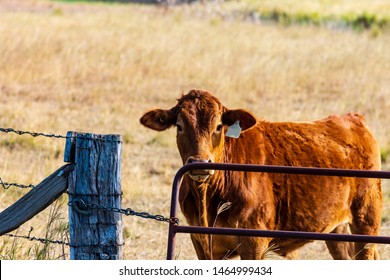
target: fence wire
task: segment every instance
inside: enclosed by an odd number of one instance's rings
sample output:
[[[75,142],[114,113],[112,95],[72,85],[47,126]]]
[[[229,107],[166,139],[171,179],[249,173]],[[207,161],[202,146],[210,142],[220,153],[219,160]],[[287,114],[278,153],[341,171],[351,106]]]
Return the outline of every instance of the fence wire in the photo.
[[[56,134],[39,132],[35,132],[18,130],[13,128],[1,128],[0,126],[0,132],[9,133],[13,133],[19,135],[29,135],[33,137],[38,137],[40,136],[48,138],[66,139],[70,139],[74,137],[72,136],[68,136]],[[105,139],[97,137],[91,136],[77,136],[77,138],[94,140],[106,142],[117,142],[122,143],[122,141],[117,140]]]
[[[4,182],[0,176],[0,185],[5,189],[9,189],[11,187],[16,187],[24,189],[31,188],[35,188],[35,185],[32,184],[26,185],[21,184],[17,183],[12,183]]]
[[[147,212],[137,212],[130,208],[126,208],[126,209],[107,206],[102,205],[94,203],[85,203],[82,199],[76,198],[74,200],[68,203],[69,206],[74,207],[76,211],[83,215],[90,215],[92,210],[100,210],[114,212],[122,214],[128,216],[136,216],[144,219],[148,219],[155,220],[161,222],[173,223],[174,224],[179,225],[179,218],[168,218],[158,214],[151,214]]]
[[[7,134],[12,133],[22,136],[23,135],[28,135],[34,137],[44,137],[48,138],[65,139],[70,139],[74,137],[72,136],[68,136],[57,134],[50,133],[36,132],[29,131],[19,130],[12,128],[1,128],[0,126],[0,132],[7,133]],[[27,185],[18,183],[11,182],[13,183],[4,182],[0,176],[0,186],[4,188],[4,189],[8,189],[11,187],[16,187],[25,189],[30,188],[34,188],[35,186],[36,185],[30,184]],[[122,141],[115,140],[105,139],[100,138],[91,136],[92,137],[82,136],[77,136],[77,138],[95,140],[102,141],[117,142],[122,143]]]
[[[12,128],[0,128],[0,132],[9,133],[14,133],[18,135],[25,135],[25,134],[35,137],[41,136],[51,138],[61,138],[65,139],[68,137],[62,135],[45,133],[39,132],[34,132],[17,130]]]
[[[12,128],[1,128],[0,126],[0,131],[7,134],[12,133],[16,134],[20,136],[24,135],[28,135],[34,137],[41,137],[61,139],[68,139],[75,138],[72,136],[67,136],[58,134],[38,132],[27,131],[19,130]],[[59,240],[52,240],[44,238],[34,237],[30,236],[32,229],[31,229],[28,235],[6,234],[3,235],[8,236],[14,238],[23,238],[32,241],[37,241],[46,244],[48,243],[65,245],[69,246],[70,244],[66,242]],[[33,188],[36,186],[32,184],[26,185],[18,183],[10,183],[3,181],[0,176],[0,186],[5,189],[9,189],[11,187],[16,187],[25,189],[29,188]],[[122,143],[122,141],[108,139],[104,139],[97,137],[89,136],[91,137],[85,136],[77,136],[76,138],[95,140],[109,142],[117,142]]]
[[[92,210],[96,210],[109,211],[119,213],[123,215],[130,216],[136,216],[145,219],[150,219],[155,220],[161,222],[173,223],[174,224],[179,225],[179,218],[167,218],[162,215],[154,215],[147,212],[139,212],[135,211],[130,208],[125,209],[107,206],[91,203],[86,203],[81,199],[75,199],[75,201],[67,203],[69,207],[75,207],[76,211],[84,215],[90,215]],[[71,243],[60,240],[55,240],[49,239],[30,236],[33,229],[32,226],[28,234],[28,235],[9,234],[9,233],[3,235],[15,238],[19,238],[26,239],[30,241],[36,241],[45,244],[49,243],[70,246]]]
[[[21,238],[26,239],[30,241],[37,241],[44,244],[50,243],[53,244],[64,245],[68,246],[71,244],[69,243],[64,241],[58,240],[53,240],[44,238],[34,237],[33,237],[29,235],[26,236],[13,234],[3,234],[5,235],[14,238]]]

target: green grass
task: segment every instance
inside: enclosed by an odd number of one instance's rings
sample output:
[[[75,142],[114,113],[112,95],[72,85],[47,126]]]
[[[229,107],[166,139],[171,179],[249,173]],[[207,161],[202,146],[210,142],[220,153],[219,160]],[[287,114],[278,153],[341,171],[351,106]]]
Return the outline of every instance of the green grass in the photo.
[[[339,28],[348,27],[358,31],[370,29],[388,29],[390,26],[390,18],[378,18],[376,15],[364,12],[360,14],[353,13],[349,14],[343,14],[340,16],[328,15],[330,16],[322,16],[317,12],[309,13],[311,12],[300,12],[295,14],[289,13],[283,10],[276,10],[258,12],[257,16],[261,19],[275,22],[280,24],[287,25],[298,24],[303,25],[326,26],[341,27]],[[256,11],[252,11],[251,13],[256,15]]]
[[[246,19],[251,19],[257,21],[278,23],[285,26],[294,25],[307,25],[336,28],[350,28],[357,31],[368,30],[374,30],[375,33],[379,30],[389,30],[390,26],[390,1],[386,0],[374,0],[376,1],[363,0],[358,2],[351,0],[334,1],[330,0],[316,0],[312,1],[306,0],[301,1],[293,0],[287,0],[275,1],[267,0],[263,1],[249,0],[244,0],[240,1],[227,1],[230,6],[230,14]]]

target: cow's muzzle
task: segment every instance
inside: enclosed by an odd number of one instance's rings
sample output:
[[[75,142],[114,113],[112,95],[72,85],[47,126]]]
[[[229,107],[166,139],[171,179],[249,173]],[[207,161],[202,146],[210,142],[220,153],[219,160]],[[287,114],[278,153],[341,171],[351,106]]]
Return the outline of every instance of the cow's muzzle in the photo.
[[[215,171],[214,170],[204,169],[196,169],[188,171],[188,175],[189,175],[191,179],[197,182],[202,182],[206,181],[209,177],[213,175]],[[196,157],[189,157],[186,162],[186,164],[197,163],[210,163],[212,162],[209,158],[208,160],[195,158]]]

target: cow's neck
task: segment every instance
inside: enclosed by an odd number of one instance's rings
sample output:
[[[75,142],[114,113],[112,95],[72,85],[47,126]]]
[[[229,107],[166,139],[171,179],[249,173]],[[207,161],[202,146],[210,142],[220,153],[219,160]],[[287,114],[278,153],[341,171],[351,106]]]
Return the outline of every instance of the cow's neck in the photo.
[[[225,203],[235,201],[230,197],[223,197],[223,191],[222,191],[224,184],[223,172],[216,171],[215,175],[208,181],[202,184],[191,181],[191,192],[195,200],[196,205],[199,216],[198,217],[197,222],[199,226],[211,227],[216,226],[216,222],[219,221],[217,213],[220,207]]]
[[[234,222],[237,215],[241,217],[245,215],[242,210],[251,207],[245,207],[249,204],[253,202],[254,197],[261,195],[261,190],[255,190],[254,186],[251,187],[254,173],[232,171],[216,171],[215,175],[210,180],[210,186],[208,187],[214,190],[216,196],[218,196],[221,203],[232,202],[229,211],[230,221]],[[261,152],[261,148],[255,149],[254,144],[258,147],[262,143],[251,143],[251,137],[247,135],[248,136],[237,139],[227,139],[224,143],[224,151],[217,160],[218,163],[251,164],[264,164],[264,156]],[[253,147],[250,151],[250,155],[246,154],[247,148],[248,146]]]
[[[199,213],[199,223],[203,226],[213,226],[214,222],[218,219],[217,215],[218,207],[227,202],[232,202],[231,206],[224,214],[228,215],[230,224],[225,226],[234,226],[235,222],[235,217],[242,216],[242,211],[247,208],[246,205],[253,202],[254,197],[261,196],[260,191],[249,187],[252,177],[248,174],[239,174],[235,171],[220,171],[216,170],[214,174],[203,184],[192,182],[192,192],[196,202]],[[249,162],[245,153],[245,147],[248,145],[245,139],[233,140],[228,139],[224,144],[224,151],[215,161],[219,163],[263,163],[263,156],[260,148],[251,150],[251,158],[255,158],[257,162]]]
[[[203,226],[208,227],[209,225],[209,214],[210,216],[209,210],[208,212],[210,202],[209,191],[209,184],[205,183],[201,184],[195,182],[191,182],[192,184],[191,192],[195,198],[197,209],[199,214],[198,218],[199,218],[198,222],[200,226]]]
[[[190,178],[191,192],[195,199],[194,202],[196,203],[196,207],[198,211],[198,222],[200,226],[207,226],[207,224],[205,220],[205,213],[206,213],[204,209],[205,199],[205,190],[202,185],[197,184],[199,183],[193,182]]]

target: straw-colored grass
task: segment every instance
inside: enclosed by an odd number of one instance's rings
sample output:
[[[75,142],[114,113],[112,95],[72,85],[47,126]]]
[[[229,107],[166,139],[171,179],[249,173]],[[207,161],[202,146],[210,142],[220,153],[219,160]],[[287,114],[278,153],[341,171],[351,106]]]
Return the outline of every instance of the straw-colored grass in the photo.
[[[181,93],[192,88],[205,88],[215,93],[227,107],[249,109],[258,116],[275,121],[287,120],[292,121],[308,120],[352,111],[363,113],[380,142],[385,161],[390,149],[390,118],[388,113],[390,106],[390,37],[385,34],[373,37],[370,32],[359,33],[306,26],[292,26],[288,27],[256,24],[250,22],[226,21],[212,15],[198,14],[196,6],[165,10],[150,6],[135,5],[71,4],[33,0],[17,1],[0,0],[0,127],[13,127],[17,129],[63,134],[70,130],[98,133],[117,133],[123,135],[123,207],[169,216],[170,191],[173,175],[182,164],[175,146],[174,130],[158,134],[141,127],[139,119],[143,112],[154,107],[170,108]],[[0,133],[0,177],[6,182],[37,183],[63,164],[64,140],[58,139],[35,138]],[[124,216],[125,259],[163,259],[165,255],[168,224]],[[69,257],[67,248],[52,245],[50,255],[41,247],[33,250],[34,246],[45,246],[24,240],[0,237],[0,259],[35,259],[44,256],[51,259]],[[27,235],[33,225],[32,236],[45,236],[48,229],[63,228],[53,238],[61,239],[67,219],[67,195],[60,199],[61,217],[56,216],[57,224],[50,222],[50,209],[46,210],[20,228],[18,234]],[[23,194],[27,190],[0,188],[0,208],[4,209]],[[387,182],[384,187],[383,234],[389,235],[390,217],[390,187]],[[180,259],[194,259],[195,254],[187,235],[179,235],[178,252]],[[321,243],[305,247],[300,257],[306,259],[329,258]],[[380,245],[381,257],[390,259],[389,246]]]

